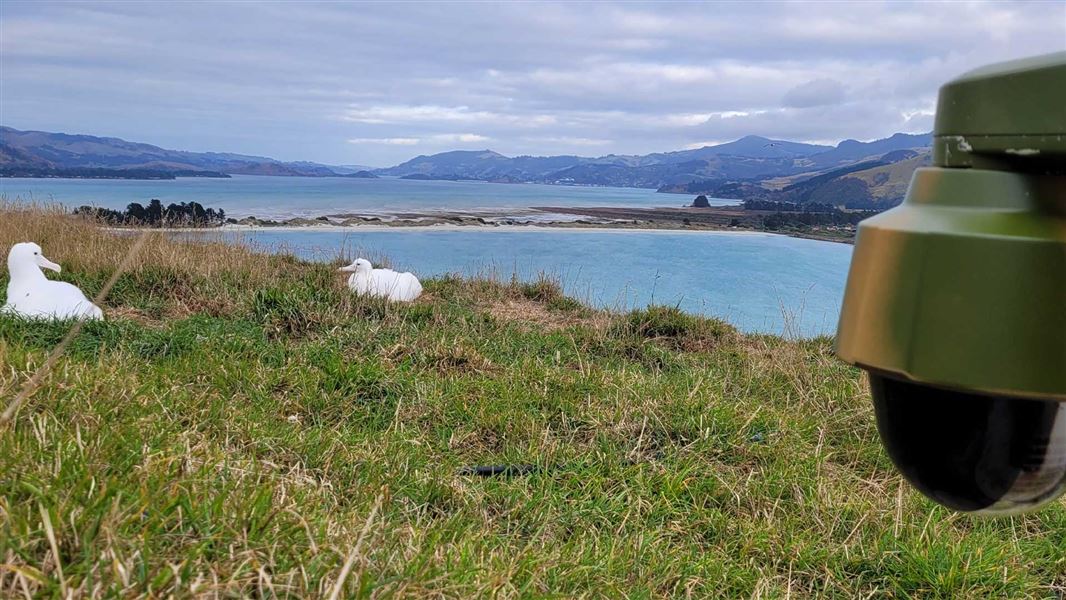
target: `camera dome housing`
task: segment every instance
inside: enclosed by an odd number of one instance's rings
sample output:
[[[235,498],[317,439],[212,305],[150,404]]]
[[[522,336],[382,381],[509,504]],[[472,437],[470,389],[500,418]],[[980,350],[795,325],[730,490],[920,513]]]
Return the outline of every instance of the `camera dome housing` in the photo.
[[[1066,403],[1049,400],[1017,398],[978,394],[929,386],[871,373],[870,384],[880,436],[890,457],[906,478],[925,495],[955,510],[994,513],[1013,513],[1035,507],[1055,498],[1066,490]]]
[[[879,431],[889,456],[912,484],[929,497],[956,510],[998,513],[1024,510],[1052,500],[1066,488],[1066,197],[1066,85],[1066,53],[983,67],[941,87],[934,137],[934,167],[917,169],[902,205],[860,223],[837,334],[837,353],[842,359],[868,371]]]

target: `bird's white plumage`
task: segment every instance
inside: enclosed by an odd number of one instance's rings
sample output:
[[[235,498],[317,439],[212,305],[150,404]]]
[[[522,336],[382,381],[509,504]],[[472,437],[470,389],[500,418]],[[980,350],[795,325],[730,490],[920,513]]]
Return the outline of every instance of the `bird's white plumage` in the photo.
[[[59,272],[61,267],[45,258],[39,245],[32,243],[18,243],[11,248],[8,258],[9,281],[6,302],[0,311],[31,319],[80,319],[91,320],[104,318],[101,309],[88,300],[78,287],[65,282],[47,280],[41,269],[46,268]]]
[[[358,294],[386,298],[393,301],[411,301],[419,297],[422,292],[422,287],[416,276],[409,272],[398,272],[391,269],[375,269],[367,259],[358,259],[350,265],[340,268],[339,271],[352,273],[348,280],[348,286]]]

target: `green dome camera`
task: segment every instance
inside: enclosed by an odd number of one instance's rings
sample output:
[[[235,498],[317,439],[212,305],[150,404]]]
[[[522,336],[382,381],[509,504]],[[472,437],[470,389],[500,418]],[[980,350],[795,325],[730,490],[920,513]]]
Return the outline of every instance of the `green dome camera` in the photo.
[[[1066,490],[1066,52],[983,67],[941,87],[934,131],[934,167],[916,170],[903,205],[860,223],[837,334],[837,355],[868,372],[879,432],[888,454],[905,477],[926,496],[952,509],[998,514],[1027,510],[1052,501]]]

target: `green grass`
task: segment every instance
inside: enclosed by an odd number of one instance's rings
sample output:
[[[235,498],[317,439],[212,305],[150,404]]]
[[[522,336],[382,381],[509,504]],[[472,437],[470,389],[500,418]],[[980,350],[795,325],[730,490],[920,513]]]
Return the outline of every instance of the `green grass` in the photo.
[[[803,597],[1061,597],[1066,589],[1066,502],[1031,515],[994,520],[955,514],[927,501],[900,480],[880,446],[861,373],[835,360],[829,339],[798,341],[738,334],[725,324],[660,307],[618,316],[594,311],[566,299],[549,282],[503,284],[449,278],[425,282],[427,297],[410,306],[352,298],[329,266],[255,257],[285,262],[265,276],[236,269],[203,275],[201,266],[154,265],[149,258],[121,278],[105,308],[114,318],[87,326],[10,426],[0,432],[0,596],[329,596],[347,559],[352,561],[342,597]],[[0,318],[0,396],[10,400],[69,327]],[[525,477],[480,479],[456,474],[463,465],[510,462],[549,467]],[[101,271],[64,267],[63,276],[94,292],[104,281]]]

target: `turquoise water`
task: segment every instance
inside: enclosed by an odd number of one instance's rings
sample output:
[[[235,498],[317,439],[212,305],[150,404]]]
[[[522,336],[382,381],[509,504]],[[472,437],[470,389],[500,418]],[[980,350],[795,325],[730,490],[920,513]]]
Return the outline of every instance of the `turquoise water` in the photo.
[[[246,176],[236,175],[229,179],[185,178],[162,181],[0,178],[0,191],[9,201],[17,198],[59,202],[68,206],[93,205],[111,208],[123,208],[132,202],[146,203],[150,198],[159,198],[164,204],[195,201],[205,206],[224,209],[229,216],[238,217],[252,215],[264,218],[308,217],[346,211],[373,213],[434,210],[520,209],[537,206],[679,206],[692,201],[688,195],[660,194],[648,189],[565,186],[530,184],[496,184],[481,182],[424,181],[387,178],[373,179]]]
[[[262,231],[210,235],[272,251],[290,252],[315,261],[364,256],[374,261],[385,255],[393,267],[425,277],[449,273],[495,275],[508,280],[513,273],[528,281],[542,272],[559,279],[568,293],[597,306],[623,310],[653,303],[675,305],[687,311],[723,318],[745,331],[804,336],[830,334],[835,330],[851,249],[849,245],[762,234],[738,233],[682,233],[587,230],[576,231],[535,229],[503,231],[478,229],[441,231],[408,229],[343,233],[324,231]]]
[[[834,332],[852,246],[762,234],[637,232],[632,231],[519,229],[511,230],[469,228],[464,230],[306,231],[268,230],[251,233],[207,234],[273,251],[289,251],[317,261],[365,254],[373,260],[386,255],[392,264],[425,277],[447,273],[486,274],[532,278],[543,272],[560,279],[568,293],[599,306],[625,310],[653,303],[676,305],[685,310],[723,318],[745,331],[810,336]],[[583,206],[677,206],[692,200],[689,196],[657,194],[654,190],[384,179],[309,178],[236,176],[231,179],[181,179],[166,181],[0,179],[0,191],[9,201],[17,198],[59,202],[69,206],[88,204],[117,208],[157,197],[165,203],[191,201],[225,209],[231,216],[255,215],[264,217],[309,216],[348,211],[391,213],[407,211],[501,209],[520,211],[536,205]]]

